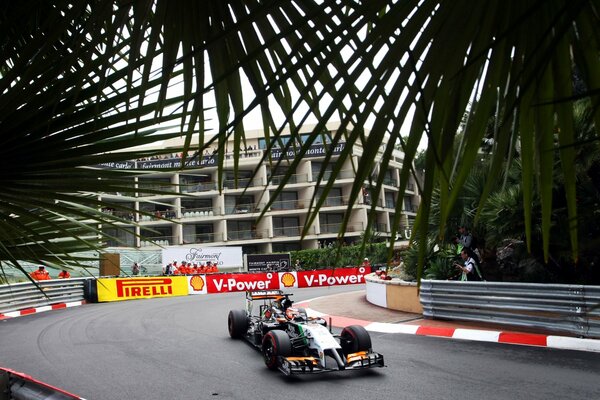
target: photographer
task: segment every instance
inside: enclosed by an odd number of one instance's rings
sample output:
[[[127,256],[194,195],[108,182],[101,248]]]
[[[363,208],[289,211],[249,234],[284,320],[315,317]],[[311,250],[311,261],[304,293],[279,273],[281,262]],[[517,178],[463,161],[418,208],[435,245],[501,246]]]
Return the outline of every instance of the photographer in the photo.
[[[454,263],[455,267],[460,270],[460,281],[473,280],[475,269],[476,268],[475,261],[472,257],[470,257],[465,249],[463,249],[460,254],[463,261],[464,265],[459,264],[461,263]]]

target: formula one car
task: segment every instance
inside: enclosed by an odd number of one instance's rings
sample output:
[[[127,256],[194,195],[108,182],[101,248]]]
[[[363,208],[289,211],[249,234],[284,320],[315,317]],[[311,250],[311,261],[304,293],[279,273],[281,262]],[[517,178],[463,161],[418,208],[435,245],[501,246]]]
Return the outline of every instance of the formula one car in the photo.
[[[279,290],[246,292],[246,310],[230,310],[228,318],[228,328],[231,338],[243,338],[262,352],[267,368],[274,370],[279,370],[286,375],[316,373],[384,367],[383,355],[372,351],[370,334],[361,326],[355,325],[345,327],[339,335],[334,335],[327,327],[327,322],[321,318],[308,317],[305,309],[292,307],[291,294],[286,294]]]

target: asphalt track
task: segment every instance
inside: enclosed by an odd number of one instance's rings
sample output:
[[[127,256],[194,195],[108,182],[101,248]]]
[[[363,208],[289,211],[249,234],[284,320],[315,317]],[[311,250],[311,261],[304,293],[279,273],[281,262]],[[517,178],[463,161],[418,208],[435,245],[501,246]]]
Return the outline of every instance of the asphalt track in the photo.
[[[227,332],[227,312],[233,308],[243,308],[244,293],[168,298],[88,305],[0,321],[0,366],[16,370],[89,399],[276,399],[297,397],[319,399],[528,399],[600,399],[600,354],[596,353],[455,340],[399,334],[371,333],[374,349],[383,354],[388,367],[371,371],[336,373],[288,378],[266,369],[259,352],[243,342],[230,339]],[[331,294],[360,289],[361,285],[329,288],[296,290],[294,300],[299,301]]]

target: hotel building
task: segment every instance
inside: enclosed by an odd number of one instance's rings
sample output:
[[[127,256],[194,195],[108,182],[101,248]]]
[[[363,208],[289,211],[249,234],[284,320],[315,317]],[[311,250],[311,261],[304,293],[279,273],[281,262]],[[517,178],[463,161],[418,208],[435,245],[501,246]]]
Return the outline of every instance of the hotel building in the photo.
[[[362,147],[354,146],[351,152],[354,163],[347,159],[316,218],[304,238],[301,238],[311,200],[317,191],[317,178],[324,166],[323,162],[330,131],[323,132],[321,143],[315,143],[303,158],[285,188],[272,203],[261,219],[257,219],[272,197],[286,169],[273,170],[267,161],[262,161],[267,147],[262,131],[247,131],[245,149],[240,156],[236,188],[233,153],[225,151],[223,188],[218,187],[217,155],[209,152],[190,160],[184,169],[175,169],[182,164],[178,156],[149,160],[133,160],[102,165],[103,168],[131,169],[152,169],[153,173],[130,178],[136,190],[136,196],[124,196],[119,193],[101,193],[101,199],[115,207],[107,207],[105,211],[117,214],[132,223],[121,223],[127,231],[104,228],[105,233],[119,240],[106,239],[107,246],[125,249],[157,250],[162,246],[242,246],[244,254],[284,252],[322,247],[338,240],[338,233],[348,207],[349,195],[356,176],[353,167],[363,155]],[[384,183],[376,205],[376,215],[371,224],[377,239],[391,238],[391,226],[398,202],[402,203],[401,228],[399,235],[404,238],[409,235],[420,199],[412,176],[409,181],[405,195],[400,197],[398,186],[403,157],[402,151],[395,151],[388,168],[381,171],[377,160],[371,176],[385,175]],[[370,196],[360,194],[356,203],[352,206],[349,221],[342,239],[348,243],[358,241],[366,228],[371,207]],[[271,156],[274,160],[281,156],[282,149],[271,149]],[[137,210],[133,213],[119,211],[119,204]],[[346,144],[341,142],[334,150],[334,160]],[[176,192],[170,195],[152,193],[152,189]],[[291,148],[285,155],[290,161],[297,155]],[[177,142],[160,144],[163,148],[176,147]],[[363,194],[369,193],[369,182],[365,181]],[[329,178],[331,171],[325,170],[325,179]],[[290,136],[282,135],[281,139],[284,143]],[[308,126],[303,132],[311,132]]]

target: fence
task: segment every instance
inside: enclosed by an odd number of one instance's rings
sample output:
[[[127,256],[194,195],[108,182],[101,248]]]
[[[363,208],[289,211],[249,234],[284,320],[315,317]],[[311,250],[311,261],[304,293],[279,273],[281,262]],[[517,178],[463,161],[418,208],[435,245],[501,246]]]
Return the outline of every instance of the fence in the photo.
[[[39,288],[30,282],[12,284],[8,285],[0,285],[0,313],[16,310],[46,306],[59,303],[64,303],[84,300],[84,284],[89,278],[72,278],[74,279],[38,281]]]
[[[428,318],[485,322],[532,328],[540,328],[559,333],[567,333],[581,337],[600,338],[600,286],[490,282],[467,282],[422,280],[420,299],[423,306],[423,315]]]

